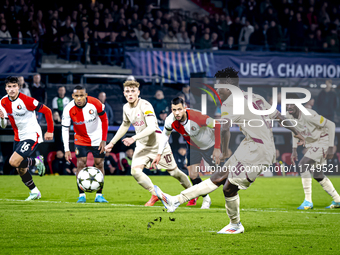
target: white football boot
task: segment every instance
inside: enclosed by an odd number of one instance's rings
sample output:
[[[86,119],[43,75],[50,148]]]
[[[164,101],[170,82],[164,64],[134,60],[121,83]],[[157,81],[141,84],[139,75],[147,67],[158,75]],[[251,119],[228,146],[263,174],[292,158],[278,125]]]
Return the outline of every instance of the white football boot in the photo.
[[[161,190],[158,186],[154,185],[155,192],[157,196],[162,202],[164,206],[167,210],[167,212],[171,213],[175,211],[179,206],[180,204],[177,198],[173,196],[170,196],[170,195],[163,192]]]
[[[244,233],[244,228],[240,221],[238,224],[229,223],[229,224],[219,231],[216,233],[221,234],[237,234]]]

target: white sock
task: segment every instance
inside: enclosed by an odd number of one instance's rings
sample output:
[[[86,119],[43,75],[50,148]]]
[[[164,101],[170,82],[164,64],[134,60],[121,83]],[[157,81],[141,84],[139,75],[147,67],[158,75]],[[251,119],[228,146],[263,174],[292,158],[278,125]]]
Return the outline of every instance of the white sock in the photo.
[[[230,222],[233,224],[238,224],[240,221],[240,209],[239,211],[240,199],[238,193],[236,196],[232,197],[225,197],[226,204],[225,204],[227,212],[228,217],[230,218]]]
[[[37,187],[36,187],[32,189],[31,192],[32,193],[39,193],[39,191]]]
[[[340,202],[340,197],[338,193],[335,189],[331,181],[325,176],[323,180],[319,182],[320,184],[327,193],[333,198],[334,202]]]
[[[151,180],[146,174],[142,172],[138,172],[133,175],[136,180],[141,186],[149,191],[152,195],[156,195],[154,188],[154,186]]]
[[[199,197],[199,196],[208,194],[212,192],[218,188],[218,186],[213,183],[210,178],[206,180],[183,191],[182,191],[180,195],[176,196],[181,205],[182,204],[194,198]]]
[[[185,189],[190,188],[192,185],[187,175],[182,172],[179,168],[174,169],[176,170],[168,171],[168,172],[172,177],[176,178]]]
[[[35,158],[35,165],[39,164],[40,162],[41,161],[37,159],[39,158]]]
[[[101,196],[103,195],[100,193],[96,193],[96,197]]]
[[[80,192],[79,197],[86,197],[85,193],[81,193]]]
[[[302,184],[304,190],[305,196],[305,200],[312,203],[312,180],[311,175],[309,171],[306,171],[302,173],[301,172]]]

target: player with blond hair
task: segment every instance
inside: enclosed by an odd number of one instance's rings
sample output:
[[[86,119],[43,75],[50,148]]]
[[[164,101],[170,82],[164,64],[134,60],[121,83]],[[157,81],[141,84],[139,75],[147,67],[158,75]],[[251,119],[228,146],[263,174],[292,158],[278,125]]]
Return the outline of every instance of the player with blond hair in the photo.
[[[139,98],[140,92],[139,88],[140,84],[136,81],[132,80],[128,80],[123,84],[124,88],[124,95],[127,101],[123,108],[123,122],[115,135],[108,145],[104,148],[107,152],[111,151],[113,147],[127,132],[131,124],[134,126],[136,134],[135,136],[125,138],[122,140],[125,146],[129,146],[136,142],[136,148],[132,159],[131,174],[142,187],[149,191],[152,195],[151,199],[144,206],[152,206],[158,199],[156,195],[152,181],[143,171],[144,168],[155,159],[158,153],[159,142],[161,138],[161,131],[158,126],[156,117],[152,105],[146,100]],[[170,147],[167,142],[158,166],[165,168],[171,176],[177,179],[183,187],[187,189],[192,186],[188,176],[183,173],[177,166]]]

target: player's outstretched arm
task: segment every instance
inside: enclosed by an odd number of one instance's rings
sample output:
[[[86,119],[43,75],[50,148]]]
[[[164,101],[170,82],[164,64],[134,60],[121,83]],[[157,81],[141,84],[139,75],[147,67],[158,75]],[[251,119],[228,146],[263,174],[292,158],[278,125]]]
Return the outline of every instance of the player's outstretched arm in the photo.
[[[6,128],[7,124],[7,120],[6,120],[4,112],[0,109],[0,120],[1,128],[4,128],[2,129]]]
[[[102,112],[98,114],[100,119],[101,119],[102,123],[102,143],[101,141],[99,148],[97,149],[101,151],[99,152],[102,153],[105,151],[105,147],[107,138],[108,128],[108,120],[107,115],[105,111],[102,111]]]
[[[286,124],[285,128],[290,130],[292,132],[293,136],[293,147],[294,145],[295,144],[305,146],[305,140],[303,136],[300,133],[293,125],[291,122],[279,113],[275,118],[275,119],[280,121],[281,124],[284,121]]]
[[[334,151],[333,149],[334,145],[335,133],[335,123],[327,119],[326,118],[326,122],[324,127],[328,128],[329,141],[329,145],[328,149],[326,153],[324,153],[324,158],[328,159],[332,159],[334,155]]]
[[[165,147],[166,147],[168,141],[171,134],[172,130],[171,131],[166,129],[166,127],[163,128],[165,129],[163,129],[159,143],[158,153],[156,157],[151,164],[152,168],[157,169],[156,165],[157,166],[158,165],[161,158],[161,156]]]
[[[149,116],[151,117],[146,116],[145,118],[146,124],[146,128],[141,132],[137,134],[132,137],[135,141],[141,139],[150,135],[156,131],[157,129],[156,125],[157,121],[156,121],[154,116]]]
[[[36,109],[35,110],[39,112],[44,114],[47,124],[47,131],[44,136],[44,139],[47,140],[52,140],[53,138],[54,125],[53,121],[52,112],[50,108],[49,108],[45,105],[39,103]]]
[[[230,120],[227,121],[229,122],[221,124],[221,139],[222,157],[221,159],[223,160],[231,156],[228,152],[230,137]]]
[[[120,126],[117,132],[110,142],[105,146],[105,150],[106,152],[110,152],[115,144],[126,134],[130,126],[130,122],[124,122],[123,120],[123,122]]]

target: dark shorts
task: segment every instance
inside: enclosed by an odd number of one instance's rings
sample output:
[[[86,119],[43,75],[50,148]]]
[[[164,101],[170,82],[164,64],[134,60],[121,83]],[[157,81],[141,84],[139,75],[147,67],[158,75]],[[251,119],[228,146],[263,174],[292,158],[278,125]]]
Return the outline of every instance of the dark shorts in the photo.
[[[214,146],[211,147],[206,150],[200,150],[197,148],[193,146],[188,146],[187,154],[188,166],[190,166],[196,164],[200,164],[202,157],[210,166],[214,166],[215,165],[212,161],[212,155],[214,150]]]
[[[75,145],[75,149],[76,157],[78,158],[83,157],[87,157],[87,155],[90,151],[92,153],[94,158],[104,158],[105,156],[105,152],[104,152],[100,154],[100,150],[98,150],[99,146],[87,146]]]
[[[13,150],[16,152],[25,159],[29,157],[34,153],[38,146],[38,142],[33,140],[29,140],[18,141],[14,141]]]

